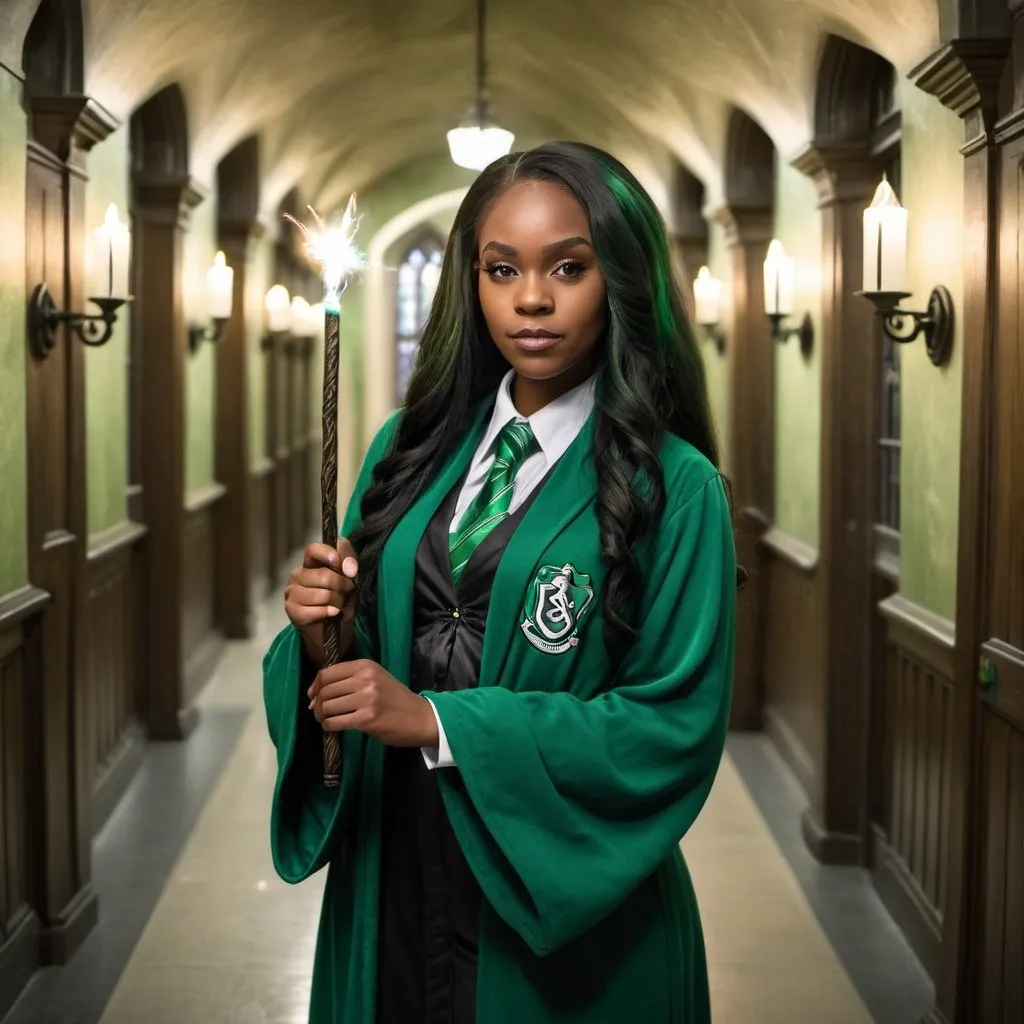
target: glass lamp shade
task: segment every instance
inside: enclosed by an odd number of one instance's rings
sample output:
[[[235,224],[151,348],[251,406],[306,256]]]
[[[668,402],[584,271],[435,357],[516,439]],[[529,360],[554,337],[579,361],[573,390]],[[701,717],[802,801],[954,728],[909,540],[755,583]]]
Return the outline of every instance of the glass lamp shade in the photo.
[[[447,134],[451,157],[454,163],[468,169],[481,171],[494,161],[510,153],[515,137],[513,133],[497,127],[462,126],[451,130]]]

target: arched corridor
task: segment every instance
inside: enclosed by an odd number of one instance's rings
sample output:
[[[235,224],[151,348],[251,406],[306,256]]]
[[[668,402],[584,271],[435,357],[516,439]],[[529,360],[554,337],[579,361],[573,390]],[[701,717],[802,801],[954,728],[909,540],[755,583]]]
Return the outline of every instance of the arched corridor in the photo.
[[[710,800],[682,842],[702,911],[715,1023],[1024,1024],[1024,521],[1014,513],[1024,485],[1024,373],[1019,244],[1024,112],[1024,5],[1018,0],[646,0],[565,5],[329,0],[0,0],[0,1022],[305,1021],[324,873],[294,888],[275,878],[268,833],[276,765],[262,704],[261,659],[285,621],[281,591],[305,544],[320,536],[326,291],[294,221],[338,215],[356,192],[362,265],[341,296],[336,489],[343,514],[369,442],[406,396],[456,213],[479,171],[455,163],[446,134],[486,108],[521,151],[559,138],[594,144],[623,162],[649,193],[665,221],[692,320],[734,508],[737,557],[749,575],[738,595],[730,732]]]

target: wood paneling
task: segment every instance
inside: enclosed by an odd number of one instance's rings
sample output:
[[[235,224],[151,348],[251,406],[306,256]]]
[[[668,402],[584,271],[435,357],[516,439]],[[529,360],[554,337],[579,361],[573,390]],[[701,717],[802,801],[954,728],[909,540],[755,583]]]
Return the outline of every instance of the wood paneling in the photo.
[[[954,637],[952,624],[916,606],[897,593],[879,606],[887,625],[883,767],[885,798],[879,819],[872,822],[872,864],[877,890],[930,974],[935,978],[939,969],[942,927],[949,877],[948,842],[953,763],[951,756],[953,729],[953,663]]]
[[[218,504],[225,495],[224,485],[214,483],[191,495],[187,504],[183,554],[182,661],[185,667],[185,684],[183,690],[183,715],[191,718],[196,715],[195,701],[212,674],[223,652],[224,644],[216,614],[215,593],[215,575],[217,562],[215,548],[215,519]]]
[[[271,514],[273,461],[265,457],[251,470],[249,478],[249,500],[251,520],[251,552],[247,555],[252,561],[251,589],[251,608],[258,608],[271,591],[270,554],[272,544],[271,529]]]
[[[820,666],[817,551],[802,542],[772,527],[764,536],[762,543],[766,592],[764,661],[764,727],[806,793],[809,801],[813,799],[817,779],[821,770],[820,760],[823,743],[824,687]]]
[[[141,721],[139,683],[144,671],[140,658],[140,547],[146,528],[128,520],[90,539],[88,558],[88,588],[85,617],[85,665],[81,728],[83,756],[80,765],[90,780],[92,792],[92,829],[99,831],[134,776],[145,750],[145,736]]]
[[[31,681],[38,678],[42,636],[40,615],[51,599],[47,593],[28,587],[0,599],[0,1014],[2,1018],[38,966],[40,922],[36,901],[42,853],[34,813],[39,805],[39,763],[41,744],[38,690]]]

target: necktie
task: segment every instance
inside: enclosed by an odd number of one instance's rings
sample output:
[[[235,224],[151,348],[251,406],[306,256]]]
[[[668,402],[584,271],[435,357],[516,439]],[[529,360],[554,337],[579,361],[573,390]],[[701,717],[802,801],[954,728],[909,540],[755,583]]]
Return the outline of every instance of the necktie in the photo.
[[[456,530],[450,537],[450,552],[453,581],[457,585],[472,554],[492,530],[507,517],[512,498],[516,473],[526,459],[540,448],[528,423],[510,420],[501,430],[496,443],[496,456],[481,490],[467,508]]]

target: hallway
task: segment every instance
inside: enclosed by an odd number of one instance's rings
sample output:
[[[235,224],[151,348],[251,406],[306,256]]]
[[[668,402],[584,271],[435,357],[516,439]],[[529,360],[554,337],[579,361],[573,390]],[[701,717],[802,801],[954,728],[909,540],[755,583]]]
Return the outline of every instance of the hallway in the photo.
[[[283,620],[276,602],[262,607],[254,640],[232,643],[201,701],[203,722],[190,741],[190,757],[161,763],[163,799],[156,799],[144,772],[97,841],[98,886],[109,873],[114,908],[67,966],[42,972],[4,1024],[287,1024],[304,1024],[323,875],[293,888],[274,875],[266,836],[275,765],[259,694],[261,656]],[[805,877],[805,883],[817,885],[820,910],[846,934],[846,953],[860,992],[822,928],[806,895],[740,776],[733,757],[726,757],[708,805],[683,845],[700,899],[708,951],[715,1024],[900,1024],[921,1015],[931,994],[926,976],[868,888],[843,887],[839,879]],[[772,788],[778,819],[798,803],[796,785],[765,744],[740,740],[733,748]],[[158,893],[144,879],[157,871],[189,802],[208,792],[191,828],[179,829],[183,844]]]

